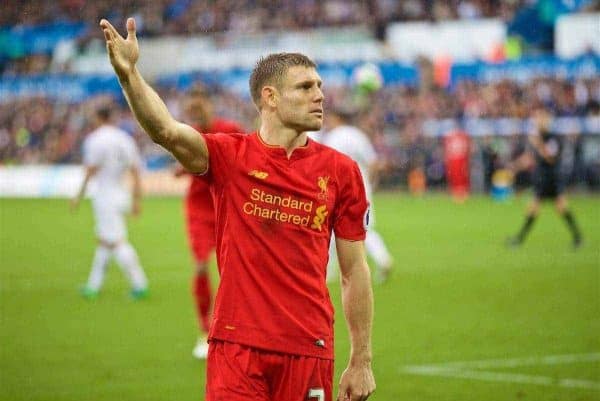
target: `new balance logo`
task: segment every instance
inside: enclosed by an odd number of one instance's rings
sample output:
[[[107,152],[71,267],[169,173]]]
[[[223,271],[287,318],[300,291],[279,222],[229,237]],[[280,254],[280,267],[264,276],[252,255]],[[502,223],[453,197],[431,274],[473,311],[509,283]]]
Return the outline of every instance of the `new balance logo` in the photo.
[[[261,171],[255,170],[251,170],[248,174],[248,175],[253,176],[259,179],[263,180],[267,178],[268,177],[268,173]]]

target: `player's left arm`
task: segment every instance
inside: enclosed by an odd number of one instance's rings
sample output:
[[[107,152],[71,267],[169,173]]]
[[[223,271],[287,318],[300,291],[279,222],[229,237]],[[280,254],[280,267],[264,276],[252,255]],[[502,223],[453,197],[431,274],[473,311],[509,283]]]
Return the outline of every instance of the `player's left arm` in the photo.
[[[526,149],[514,159],[507,164],[507,169],[511,171],[514,174],[518,172],[524,171],[530,169],[534,162],[533,156],[534,157],[530,150]]]
[[[90,180],[98,171],[98,167],[93,165],[85,167],[84,179],[83,180],[79,190],[76,195],[71,201],[70,206],[72,211],[77,210],[85,194],[88,185]]]
[[[143,191],[142,193],[141,176],[140,169],[136,166],[131,166],[130,171],[132,178],[132,207],[131,212],[134,216],[138,216],[141,212],[141,202]]]
[[[350,359],[347,367],[340,378],[338,395],[337,400],[342,401],[349,399],[353,401],[365,401],[375,389],[375,382],[371,365],[372,356],[371,341],[373,310],[373,298],[370,273],[366,258],[363,241],[353,241],[336,238],[336,244],[342,281],[342,298],[343,308],[349,331],[351,343]]]

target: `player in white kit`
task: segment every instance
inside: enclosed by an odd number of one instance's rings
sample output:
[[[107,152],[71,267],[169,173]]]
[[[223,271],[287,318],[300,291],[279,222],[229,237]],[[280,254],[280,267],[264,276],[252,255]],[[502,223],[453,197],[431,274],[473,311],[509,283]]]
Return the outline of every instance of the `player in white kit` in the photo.
[[[77,209],[89,183],[94,184],[90,192],[96,225],[95,230],[98,242],[87,283],[82,290],[82,295],[90,300],[96,298],[102,286],[108,264],[113,256],[126,275],[132,287],[131,296],[135,299],[146,298],[148,289],[147,278],[139,262],[138,255],[128,240],[124,214],[131,212],[134,216],[140,213],[141,191],[140,177],[141,159],[136,144],[127,133],[111,124],[111,108],[103,107],[96,111],[97,128],[87,136],[83,146],[83,160],[85,167],[85,176],[78,194],[72,201],[71,206],[73,210]],[[133,197],[122,181],[128,170],[133,176]]]
[[[366,195],[370,205],[369,219],[365,244],[368,255],[372,258],[376,266],[376,279],[381,282],[386,280],[392,267],[393,260],[380,234],[375,230],[374,209],[372,198],[373,187],[372,189],[371,178],[376,172],[377,155],[373,146],[367,135],[359,129],[349,124],[345,112],[338,110],[329,110],[326,123],[327,129],[318,140],[322,143],[345,154],[354,160],[358,165],[364,182]],[[335,273],[336,269],[328,267],[328,276],[330,280]],[[336,252],[330,252],[330,260],[335,260]]]

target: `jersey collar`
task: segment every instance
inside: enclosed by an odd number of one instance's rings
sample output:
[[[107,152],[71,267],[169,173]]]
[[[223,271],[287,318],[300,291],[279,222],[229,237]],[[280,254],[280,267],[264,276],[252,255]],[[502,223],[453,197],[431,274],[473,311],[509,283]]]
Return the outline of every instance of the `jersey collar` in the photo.
[[[308,137],[306,144],[293,150],[293,151],[288,160],[286,150],[282,147],[278,145],[270,145],[263,141],[258,132],[252,134],[253,138],[258,144],[264,152],[268,154],[273,157],[292,161],[306,157],[311,154],[315,151],[315,142]]]

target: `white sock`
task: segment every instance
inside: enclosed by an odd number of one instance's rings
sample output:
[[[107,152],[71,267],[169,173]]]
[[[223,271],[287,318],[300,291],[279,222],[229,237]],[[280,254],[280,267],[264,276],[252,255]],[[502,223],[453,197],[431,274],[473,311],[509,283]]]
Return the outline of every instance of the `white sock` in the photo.
[[[101,288],[104,280],[106,269],[110,260],[112,252],[111,249],[102,245],[98,245],[95,252],[90,273],[87,284],[87,288],[97,291]]]
[[[123,242],[116,246],[114,253],[116,260],[128,278],[134,290],[147,288],[147,279],[141,266],[136,252],[129,242]]]
[[[367,231],[365,243],[366,250],[368,255],[374,260],[378,269],[389,269],[392,263],[392,259],[390,254],[381,236],[376,231],[371,229]]]

